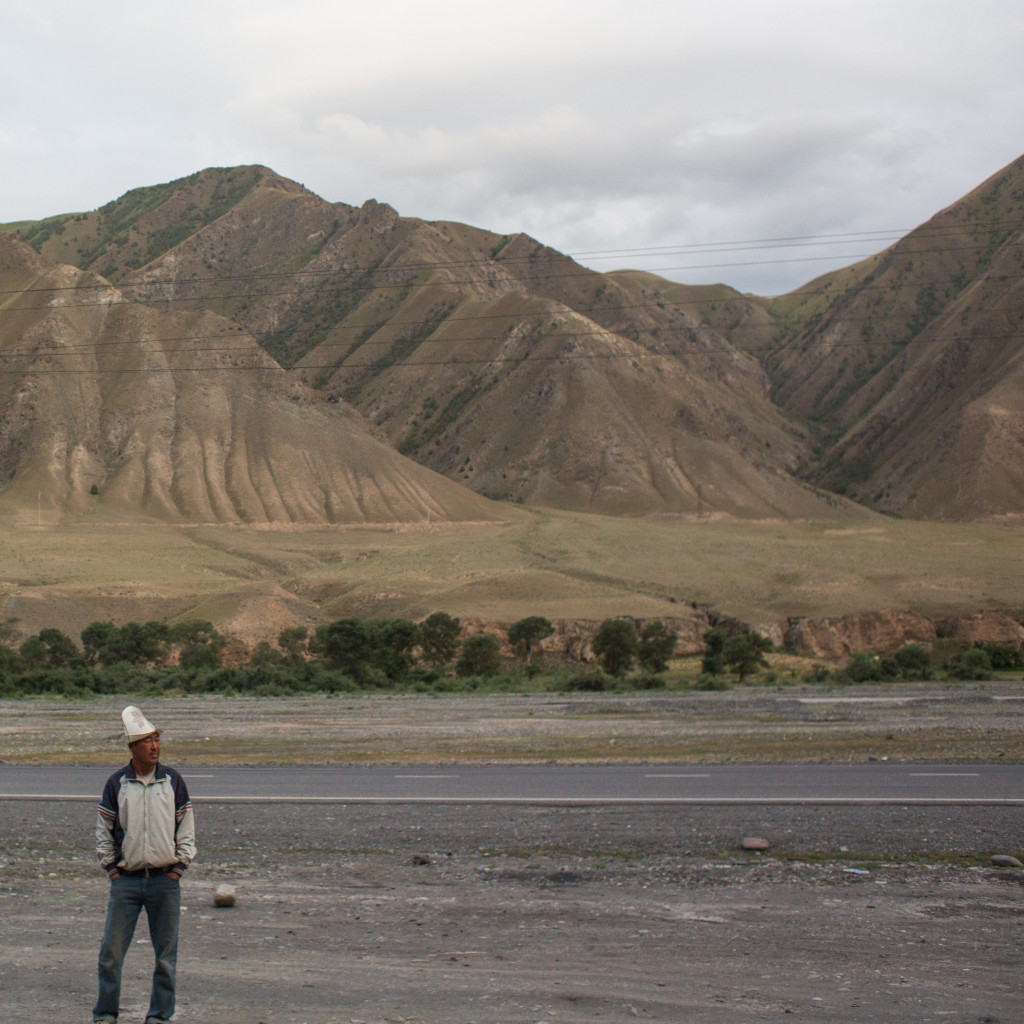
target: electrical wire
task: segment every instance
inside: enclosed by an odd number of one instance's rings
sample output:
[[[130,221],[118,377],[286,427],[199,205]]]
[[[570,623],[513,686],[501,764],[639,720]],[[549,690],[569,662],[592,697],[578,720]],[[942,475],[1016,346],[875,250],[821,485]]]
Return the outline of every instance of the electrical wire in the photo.
[[[455,260],[439,260],[347,269],[343,272],[352,278],[387,273],[421,273],[455,268],[508,266],[523,263],[533,265],[540,261],[563,262],[582,256],[595,259],[678,255],[763,249],[834,245],[837,238],[860,242],[874,235],[876,241],[905,239],[917,241],[930,238],[956,237],[964,233],[961,226],[918,227],[910,236],[901,234],[902,229],[834,235],[811,235],[717,243],[708,242],[683,245],[612,250],[595,250],[585,253],[562,254],[538,242],[534,252],[528,255],[501,257],[500,250],[494,256]],[[338,269],[315,270],[307,268],[298,271],[256,272],[175,279],[175,288],[212,283],[310,278],[339,276]],[[882,255],[884,252],[852,253],[761,261],[750,261],[655,268],[646,272],[689,269],[715,269],[732,266],[765,265],[845,259],[858,260]],[[110,288],[118,289],[147,287],[162,282],[122,281],[118,284],[97,283],[0,290],[0,295],[61,292]],[[977,251],[991,247],[978,245],[951,248],[917,248],[910,250],[915,254]],[[571,273],[559,275],[543,274],[543,280],[569,276],[600,277],[602,273],[577,265]],[[977,230],[987,230],[994,226],[1002,228],[1001,222],[984,222],[972,226]],[[240,297],[230,294],[198,296],[207,300]],[[368,289],[406,286],[407,281],[394,284],[369,285]],[[439,282],[446,285],[476,283],[467,280]],[[289,292],[260,292],[261,295],[289,294]],[[194,301],[197,296],[186,296],[187,300]],[[82,274],[91,272],[75,267]],[[549,255],[537,255],[539,250]]]
[[[849,239],[851,234],[859,237],[896,235],[897,231],[874,231],[838,235],[800,236],[721,243],[696,243],[691,246],[670,246],[620,250],[598,250],[585,254],[598,258],[616,258],[624,254],[657,253],[661,255],[689,251],[727,251],[728,247],[736,249],[784,247],[789,245],[834,244],[827,240],[836,238]],[[552,251],[550,256],[539,257],[535,254],[507,259],[480,259],[408,264],[383,268],[349,270],[349,276],[364,278],[363,291],[385,288],[408,287],[410,282],[368,285],[364,279],[376,273],[408,273],[452,267],[489,266],[520,262],[536,263],[538,259],[563,262],[569,257]],[[0,295],[11,295],[95,290],[116,291],[121,298],[121,302],[107,300],[103,302],[49,304],[41,306],[0,306],[0,312],[52,311],[102,305],[117,306],[131,303],[122,296],[133,287],[141,288],[151,286],[145,282],[122,282],[118,286],[104,282],[55,287],[1,290]],[[387,320],[362,325],[340,324],[333,329],[355,332],[378,331],[384,328],[410,327],[422,329],[426,325],[435,323],[439,325],[476,320],[508,319],[518,326],[533,317],[547,318],[553,315],[553,310],[545,309],[532,313],[511,313],[477,314],[466,316],[445,316],[422,320],[393,321]],[[253,281],[337,276],[337,270],[319,272],[301,271],[187,279],[174,282],[176,287],[188,284],[221,283],[228,281]],[[77,352],[92,352],[104,348],[137,346],[137,339],[123,342],[102,342],[89,345],[64,347],[41,352],[11,350],[2,354],[3,358],[30,358],[73,355]],[[560,356],[530,356],[482,358],[478,360],[403,360],[396,365],[429,365],[466,363],[521,362],[525,359],[568,359],[564,354]],[[647,301],[623,305],[569,308],[575,314],[605,314],[652,307],[651,302]],[[227,295],[183,296],[176,300],[158,299],[140,303],[148,308],[159,307],[168,301],[210,302],[243,297],[245,292]],[[329,369],[359,369],[381,365],[382,359],[364,363],[297,364],[294,368],[304,370]],[[247,333],[232,335],[225,332],[217,335],[185,335],[160,341],[187,342],[210,340],[225,340],[229,335],[241,341],[254,336]],[[583,276],[600,286],[602,275],[577,266],[571,274],[556,275],[544,274],[535,278],[545,282],[565,276]],[[556,338],[577,338],[614,333],[610,328],[601,327],[593,331],[575,331],[545,335],[545,339]],[[464,343],[494,341],[493,335],[466,338],[429,337],[418,343],[453,342]],[[193,354],[232,351],[228,348],[189,345],[187,349],[160,349],[163,355],[187,351]],[[833,290],[826,286],[813,291],[798,292],[800,300],[826,294],[833,300],[845,294],[844,290]],[[920,248],[912,250],[913,255],[955,251],[960,253],[992,248],[988,246],[960,247],[954,249]],[[962,230],[958,225],[947,228],[919,229],[914,236],[920,241],[922,232],[935,236],[959,234]],[[658,332],[657,340],[666,341],[665,336],[691,334],[700,328],[695,325],[686,325],[675,330]],[[32,372],[163,372],[152,368],[148,371],[100,370],[65,370],[37,367]],[[258,370],[276,369],[277,365],[245,367],[196,367],[195,370]],[[325,291],[320,288],[312,296],[319,299],[352,291],[351,287]],[[765,329],[762,324],[738,324],[726,329],[729,336],[744,329],[757,330]],[[707,304],[707,299],[696,298],[671,303],[678,308]],[[374,340],[372,336],[358,345],[394,345],[403,339]],[[263,298],[297,294],[296,289],[279,292],[260,291],[256,297]],[[351,342],[339,340],[321,342],[315,347],[322,351],[324,346],[352,347]],[[841,343],[837,347],[861,348],[872,343],[862,338],[859,342]],[[771,322],[772,329],[785,329],[790,323],[777,319]],[[867,315],[861,318],[845,317],[844,322],[875,320]],[[436,284],[447,287],[474,282],[459,282],[443,281]],[[622,353],[615,358],[635,358],[643,353]],[[738,294],[719,301],[742,300],[746,297]],[[850,285],[852,289],[863,291],[874,287]],[[269,332],[264,341],[274,338],[276,332]],[[0,369],[0,373],[27,372]],[[696,355],[722,355],[703,351]],[[948,340],[959,336],[949,336],[932,341]],[[990,222],[989,226],[1003,227],[999,222]],[[818,260],[841,257],[807,257]],[[953,283],[952,279],[929,284]],[[787,259],[763,262],[792,262]],[[865,255],[882,256],[885,252]],[[678,285],[678,287],[710,287]],[[1003,243],[1017,246],[1023,243]],[[594,354],[593,358],[607,358]]]

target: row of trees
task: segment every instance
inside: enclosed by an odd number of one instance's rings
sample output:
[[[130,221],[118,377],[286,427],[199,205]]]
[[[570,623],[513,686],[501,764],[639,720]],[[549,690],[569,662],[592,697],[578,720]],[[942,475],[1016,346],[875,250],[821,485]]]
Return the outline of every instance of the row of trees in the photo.
[[[142,623],[130,622],[118,627],[109,621],[92,623],[80,633],[81,647],[58,628],[45,628],[27,639],[15,650],[0,641],[0,671],[27,671],[56,668],[112,666],[118,663],[158,668],[172,660],[184,668],[214,667],[219,665],[226,641],[210,622],[203,620],[190,620],[172,626],[158,620]]]
[[[840,671],[844,679],[854,682],[929,680],[940,674],[958,680],[987,680],[996,671],[1011,670],[1024,668],[1024,652],[1012,646],[989,642],[979,643],[964,649],[958,647],[948,655],[918,644],[907,644],[892,654],[880,657],[866,652],[856,652]]]
[[[417,664],[434,671],[453,668],[457,676],[493,676],[502,670],[504,663],[500,636],[486,632],[465,636],[459,619],[438,611],[417,624],[407,619],[342,619],[317,628],[311,636],[301,627],[281,632],[276,649],[266,642],[257,645],[252,661],[258,664],[294,663],[312,658],[322,659],[329,667],[358,679],[378,674],[394,681],[407,677]],[[666,672],[677,642],[677,634],[659,621],[648,623],[638,632],[631,619],[608,619],[601,623],[590,646],[610,676],[623,676],[638,663],[646,673]],[[531,616],[514,622],[507,631],[507,642],[529,678],[538,670],[534,658],[542,642],[555,633],[555,626],[545,617]]]
[[[275,642],[261,641],[248,658],[248,668],[306,670],[315,664],[366,685],[401,682],[415,672],[451,672],[464,677],[497,675],[505,666],[502,638],[488,631],[466,636],[460,619],[439,611],[418,623],[405,618],[373,619],[344,618],[315,628],[294,627],[281,630]],[[106,670],[121,665],[153,670],[174,666],[188,670],[220,668],[227,641],[208,620],[191,620],[173,625],[157,621],[117,625],[109,621],[93,621],[80,633],[80,645],[58,628],[46,628],[14,648],[3,642],[11,636],[0,636],[0,677],[60,669]],[[612,676],[624,676],[638,662],[646,673],[664,673],[674,652],[677,636],[661,622],[648,623],[639,633],[630,619],[609,619],[601,624],[591,645],[605,670]],[[543,641],[555,633],[555,626],[545,617],[530,616],[513,623],[507,631],[507,643],[529,678],[538,670],[536,655]]]
[[[349,691],[429,685],[436,689],[451,688],[450,680],[485,680],[506,675],[510,686],[553,668],[541,664],[537,651],[556,630],[548,619],[535,615],[512,623],[505,636],[515,662],[510,667],[502,637],[488,631],[467,636],[459,619],[439,611],[419,622],[403,618],[338,620],[315,628],[295,627],[282,630],[274,643],[261,641],[243,664],[222,667],[227,642],[209,621],[195,619],[172,625],[156,621],[118,625],[108,621],[93,622],[80,633],[80,644],[56,628],[48,628],[12,647],[10,626],[0,626],[0,692],[7,694],[42,692],[120,692],[149,687],[217,692]],[[601,622],[589,644],[601,670],[555,668],[555,688],[599,690],[617,684],[639,667],[631,686],[658,686],[675,652],[678,635],[659,620],[638,627],[631,619],[617,618]],[[719,626],[705,632],[699,686],[710,689],[725,686],[728,672],[740,683],[767,667],[771,642],[757,633]],[[839,683],[932,678],[937,650],[911,644],[884,658],[858,652],[839,670],[816,666],[804,677],[810,681]],[[1024,654],[1011,646],[982,645],[950,652],[940,671],[953,678],[984,679],[995,669],[1024,667]]]

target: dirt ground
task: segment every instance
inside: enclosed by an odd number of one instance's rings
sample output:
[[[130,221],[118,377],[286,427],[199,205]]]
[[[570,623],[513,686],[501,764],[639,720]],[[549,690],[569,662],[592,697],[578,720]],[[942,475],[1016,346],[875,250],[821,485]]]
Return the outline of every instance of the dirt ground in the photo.
[[[790,686],[744,687],[722,692],[683,691],[592,694],[352,695],[275,698],[196,696],[107,696],[81,701],[52,699],[0,700],[0,761],[13,764],[117,765],[125,753],[119,714],[125,703],[136,701],[163,730],[163,757],[176,765],[516,762],[687,763],[904,760],[941,762],[1024,761],[1024,679],[950,685],[943,682],[838,687]]]
[[[1022,810],[1003,807],[525,807],[377,805],[277,806],[204,803],[196,808],[200,855],[185,879],[177,1022],[181,1024],[565,1024],[649,1021],[724,1024],[791,1018],[839,1022],[929,1022],[1011,1024],[1024,1020],[1024,871],[995,869],[986,855],[1024,849]],[[93,861],[91,803],[0,800],[0,948],[3,1024],[90,1021],[107,885]],[[124,974],[122,1022],[143,1021],[152,955],[141,923]],[[223,882],[237,887],[237,906],[218,910],[212,893]],[[738,845],[749,834],[770,840],[769,854],[744,853]]]

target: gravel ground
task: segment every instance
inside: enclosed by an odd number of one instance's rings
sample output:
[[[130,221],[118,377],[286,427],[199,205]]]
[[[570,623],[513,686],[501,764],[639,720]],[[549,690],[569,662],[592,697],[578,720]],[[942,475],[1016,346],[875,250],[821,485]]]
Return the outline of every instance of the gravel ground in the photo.
[[[376,695],[312,696],[278,698],[171,696],[134,698],[163,731],[163,756],[176,765],[299,763],[431,763],[477,761],[662,762],[681,763],[906,760],[939,762],[1024,760],[1024,680],[998,680],[984,684],[910,683],[856,687],[744,687],[722,692],[646,692],[619,694]],[[129,697],[106,696],[82,701],[44,699],[0,701],[0,760],[12,763],[117,764],[125,754],[119,714]]]
[[[200,856],[185,880],[178,1019],[179,1024],[585,1024],[642,1020],[712,1024],[799,1018],[833,1022],[926,1022],[1019,1024],[1024,1018],[1024,871],[993,869],[987,856],[1024,850],[1024,824],[1019,807],[522,807],[381,805],[269,806],[207,803],[196,808]],[[0,899],[4,1023],[89,1022],[107,888],[90,849],[94,808],[82,803],[0,801]],[[124,973],[122,1022],[143,1021],[151,956],[142,924]],[[223,882],[237,887],[237,906],[215,909],[212,892]],[[751,834],[771,841],[767,855],[743,853],[738,843]]]

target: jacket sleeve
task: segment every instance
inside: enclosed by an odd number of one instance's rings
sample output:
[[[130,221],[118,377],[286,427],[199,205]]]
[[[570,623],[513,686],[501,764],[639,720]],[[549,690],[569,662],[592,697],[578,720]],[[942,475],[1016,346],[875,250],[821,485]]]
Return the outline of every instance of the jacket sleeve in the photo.
[[[118,812],[117,787],[113,777],[107,781],[98,808],[95,832],[97,857],[102,868],[111,876],[117,871],[118,850],[114,833]]]
[[[180,872],[184,872],[196,855],[194,812],[185,782],[176,772],[173,779],[175,792],[175,847],[176,867]]]

